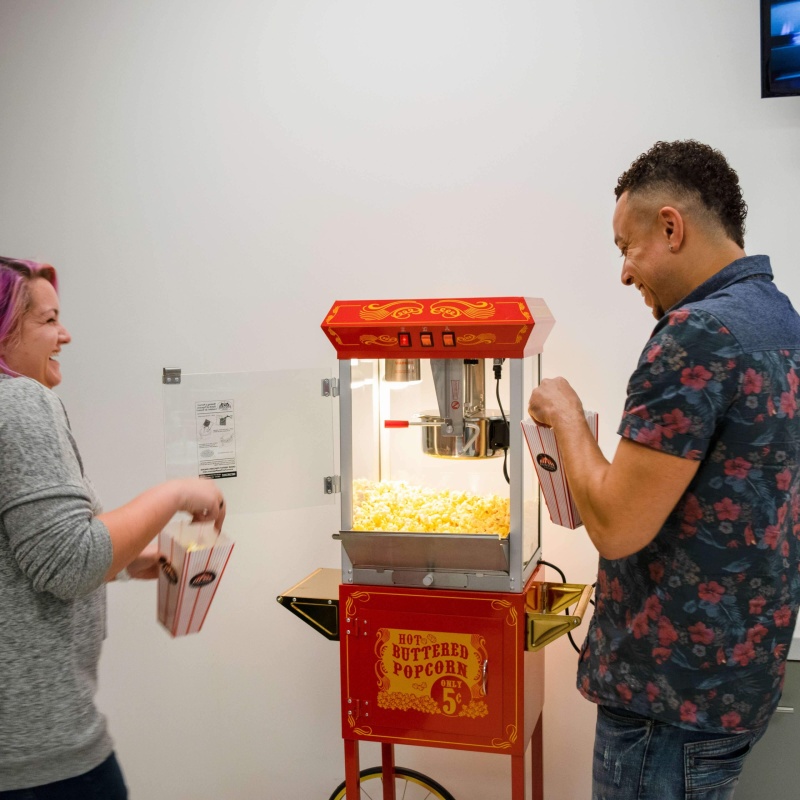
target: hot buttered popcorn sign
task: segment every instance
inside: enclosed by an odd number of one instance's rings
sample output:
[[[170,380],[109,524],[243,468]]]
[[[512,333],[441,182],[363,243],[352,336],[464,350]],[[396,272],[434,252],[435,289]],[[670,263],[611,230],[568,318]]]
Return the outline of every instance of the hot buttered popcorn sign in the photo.
[[[427,714],[453,717],[480,718],[488,714],[483,681],[487,653],[483,637],[477,634],[422,631],[388,628],[380,628],[377,633],[375,651],[377,658],[376,667],[379,683],[377,703],[380,708],[397,711],[415,711]]]

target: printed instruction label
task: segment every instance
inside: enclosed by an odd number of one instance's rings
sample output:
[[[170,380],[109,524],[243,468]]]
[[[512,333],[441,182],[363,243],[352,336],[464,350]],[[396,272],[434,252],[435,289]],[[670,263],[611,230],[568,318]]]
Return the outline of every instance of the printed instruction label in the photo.
[[[234,400],[216,401],[196,402],[195,406],[198,461],[198,476],[215,479],[237,477],[234,413]]]

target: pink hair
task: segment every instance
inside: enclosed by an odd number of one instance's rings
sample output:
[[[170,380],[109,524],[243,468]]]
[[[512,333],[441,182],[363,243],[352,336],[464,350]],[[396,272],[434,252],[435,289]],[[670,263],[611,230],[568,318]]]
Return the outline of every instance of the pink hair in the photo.
[[[0,348],[19,334],[24,317],[31,307],[30,285],[35,280],[41,278],[46,280],[58,290],[56,271],[52,265],[26,260],[8,258],[0,256]],[[19,374],[11,369],[0,356],[0,371],[17,378]]]

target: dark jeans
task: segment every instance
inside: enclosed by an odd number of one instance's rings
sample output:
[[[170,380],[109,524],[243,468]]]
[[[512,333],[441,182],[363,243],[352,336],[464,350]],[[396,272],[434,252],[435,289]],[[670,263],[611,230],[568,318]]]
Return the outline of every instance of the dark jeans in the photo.
[[[94,769],[80,776],[31,788],[7,791],[0,791],[0,800],[127,800],[128,794],[121,770],[113,752],[107,760]]]
[[[716,734],[684,729],[635,714],[621,709],[598,706],[598,711],[594,754],[592,800],[728,800],[732,798],[745,759],[766,728],[735,734]]]

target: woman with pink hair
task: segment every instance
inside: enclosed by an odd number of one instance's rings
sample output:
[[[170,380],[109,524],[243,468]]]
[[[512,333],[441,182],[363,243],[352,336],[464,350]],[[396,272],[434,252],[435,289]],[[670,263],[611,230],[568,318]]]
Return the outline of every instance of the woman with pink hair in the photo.
[[[0,257],[0,800],[126,800],[127,791],[104,720],[94,703],[100,649],[105,633],[105,584],[117,578],[154,578],[158,573],[158,554],[151,541],[177,512],[188,512],[194,521],[213,521],[219,531],[225,515],[225,503],[215,481],[203,479],[174,480],[154,486],[121,507],[105,513],[86,474],[61,401],[52,390],[61,382],[60,350],[72,340],[61,320],[55,268],[47,264]]]

